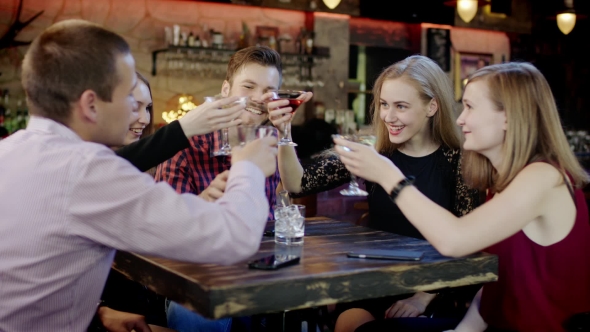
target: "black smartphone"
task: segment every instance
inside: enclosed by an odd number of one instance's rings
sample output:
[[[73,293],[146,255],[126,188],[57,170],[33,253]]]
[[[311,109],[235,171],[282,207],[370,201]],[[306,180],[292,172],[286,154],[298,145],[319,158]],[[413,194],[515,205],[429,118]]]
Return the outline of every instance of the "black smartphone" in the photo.
[[[382,249],[364,249],[353,252],[348,252],[347,256],[351,258],[383,259],[388,260],[397,260],[416,261],[420,260],[423,256],[423,252],[406,250]]]
[[[270,270],[274,270],[291,265],[298,264],[300,260],[300,256],[290,255],[269,255],[271,256],[264,257],[260,259],[252,261],[248,263],[249,268],[256,269]]]

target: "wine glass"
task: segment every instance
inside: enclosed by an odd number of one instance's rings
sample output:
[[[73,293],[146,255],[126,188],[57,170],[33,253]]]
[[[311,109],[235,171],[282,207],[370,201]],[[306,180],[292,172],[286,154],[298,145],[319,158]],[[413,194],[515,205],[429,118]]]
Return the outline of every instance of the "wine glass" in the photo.
[[[357,181],[357,177],[351,173],[350,175],[351,177],[348,188],[340,190],[340,194],[346,196],[367,196],[368,194],[367,192],[359,188]],[[364,145],[370,146],[374,147],[376,141],[376,137],[373,135],[356,135],[351,135],[341,137],[350,141],[360,143]]]
[[[306,91],[288,90],[277,90],[271,100],[287,99],[292,110],[291,114],[294,115],[298,108],[303,102],[303,100],[299,99]],[[283,134],[279,141],[278,145],[298,146],[292,141],[290,137],[291,125],[292,116],[290,120],[283,124]]]
[[[227,156],[231,155],[231,146],[229,142],[229,128],[224,128],[219,130],[221,137],[221,142],[220,147],[212,152],[213,156]],[[226,98],[220,95],[216,95],[214,96],[210,96],[204,97],[205,102],[212,102],[221,99]],[[234,106],[235,103],[241,103],[239,102],[248,103],[248,97],[241,97],[234,103],[223,106],[223,108],[228,108]]]

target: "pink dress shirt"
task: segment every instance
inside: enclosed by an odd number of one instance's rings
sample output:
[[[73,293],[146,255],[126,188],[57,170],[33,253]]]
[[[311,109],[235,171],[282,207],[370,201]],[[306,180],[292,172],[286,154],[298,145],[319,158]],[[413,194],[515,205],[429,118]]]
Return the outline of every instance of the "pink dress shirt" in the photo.
[[[244,161],[232,166],[225,195],[214,203],[207,202],[192,194],[178,194],[166,183],[155,183],[151,177],[140,172],[128,162],[103,145],[83,141],[74,131],[49,119],[32,117],[27,128],[0,142],[0,331],[85,331],[96,309],[116,249],[192,262],[228,264],[243,260],[254,254],[259,247],[269,208],[265,192],[265,175],[253,163]]]

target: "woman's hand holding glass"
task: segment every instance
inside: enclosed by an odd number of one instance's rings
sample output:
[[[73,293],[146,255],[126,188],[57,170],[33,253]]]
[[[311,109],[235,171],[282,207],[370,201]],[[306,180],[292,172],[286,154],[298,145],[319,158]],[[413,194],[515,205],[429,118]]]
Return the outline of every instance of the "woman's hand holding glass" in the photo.
[[[399,183],[404,177],[400,170],[387,158],[379,154],[373,147],[358,143],[349,141],[344,138],[334,138],[336,152],[340,155],[340,159],[348,170],[354,175],[378,184],[386,188],[385,183]]]
[[[268,101],[267,106],[269,113],[269,119],[272,123],[279,131],[281,135],[281,140],[286,143],[283,145],[289,145],[296,146],[287,142],[290,142],[290,123],[295,113],[294,112],[293,107],[289,106],[291,102],[287,99],[279,99],[280,95],[276,91],[266,93],[262,97],[263,100]],[[313,92],[301,92],[297,98],[298,100],[302,100],[301,104],[302,104],[310,100],[313,96]]]
[[[178,120],[187,138],[198,135],[207,134],[225,128],[233,127],[242,123],[240,116],[245,109],[246,105],[245,101],[239,102],[240,97],[228,97],[218,99],[214,101],[204,103],[192,110],[186,113],[182,118]]]
[[[221,136],[221,146],[213,151],[213,156],[227,156],[231,155],[231,146],[229,142],[229,132],[228,127],[222,127],[220,132]],[[234,98],[238,98],[232,103],[242,106],[244,110],[248,105],[249,99],[248,97],[231,97]],[[212,97],[205,97],[205,103],[216,103],[217,101],[226,99],[228,98],[217,95]],[[221,104],[213,113],[219,112],[219,110],[229,109],[235,107],[231,102],[227,104]]]

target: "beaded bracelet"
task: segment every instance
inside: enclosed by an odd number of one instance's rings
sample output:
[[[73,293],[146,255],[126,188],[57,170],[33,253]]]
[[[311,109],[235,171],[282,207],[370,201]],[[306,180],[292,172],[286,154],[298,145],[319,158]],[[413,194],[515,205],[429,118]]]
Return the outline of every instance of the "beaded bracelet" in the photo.
[[[395,200],[401,191],[405,187],[413,184],[415,180],[415,176],[409,176],[399,182],[393,189],[390,194],[390,197],[393,202],[395,202]]]

